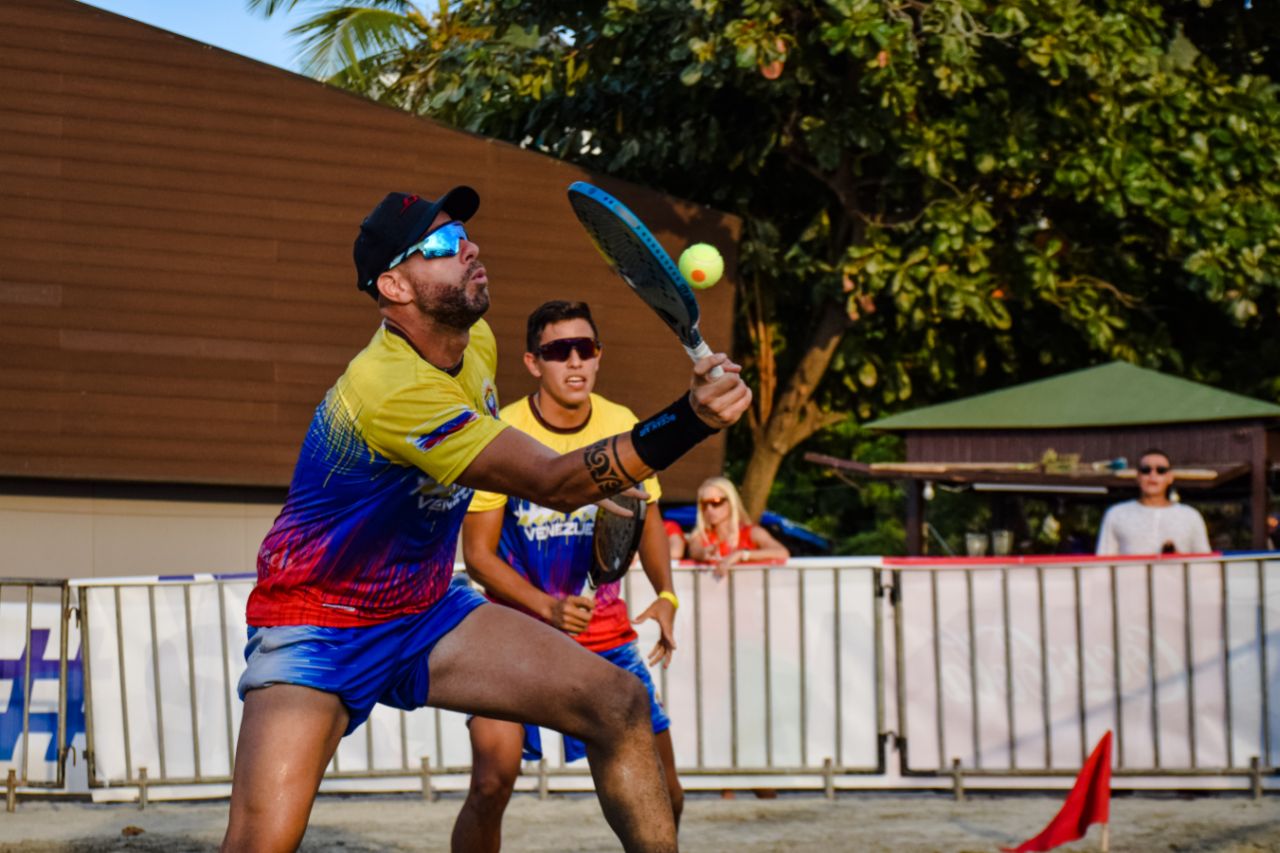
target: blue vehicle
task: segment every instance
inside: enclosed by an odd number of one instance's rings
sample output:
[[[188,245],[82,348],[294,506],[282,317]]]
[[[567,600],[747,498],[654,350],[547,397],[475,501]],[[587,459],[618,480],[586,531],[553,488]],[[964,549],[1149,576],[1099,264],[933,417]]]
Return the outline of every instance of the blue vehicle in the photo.
[[[767,509],[761,516],[760,523],[796,556],[823,556],[831,553],[833,545],[830,540],[797,523]],[[692,504],[662,507],[663,518],[677,523],[687,532],[692,528],[696,520],[696,506]]]

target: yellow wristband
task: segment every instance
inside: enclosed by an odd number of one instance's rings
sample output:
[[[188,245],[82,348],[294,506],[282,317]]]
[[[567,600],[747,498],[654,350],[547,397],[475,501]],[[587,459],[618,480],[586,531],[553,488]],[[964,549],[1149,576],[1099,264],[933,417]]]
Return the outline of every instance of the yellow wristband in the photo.
[[[674,609],[678,609],[680,605],[680,601],[673,591],[664,591],[659,593],[658,598],[666,600],[672,604]]]

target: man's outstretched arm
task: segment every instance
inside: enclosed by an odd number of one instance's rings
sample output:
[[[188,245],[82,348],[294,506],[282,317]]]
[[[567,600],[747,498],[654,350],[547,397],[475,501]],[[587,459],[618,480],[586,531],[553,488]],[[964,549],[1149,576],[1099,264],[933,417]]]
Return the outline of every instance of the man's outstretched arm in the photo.
[[[740,368],[721,353],[701,359],[694,367],[692,387],[686,396],[655,416],[640,422],[634,430],[614,436],[559,456],[519,430],[506,429],[481,451],[457,480],[460,484],[483,490],[522,497],[560,511],[569,511],[621,492],[666,467],[707,436],[736,422],[751,404],[752,394],[739,375]],[[725,373],[717,379],[707,378],[711,370],[719,365]]]

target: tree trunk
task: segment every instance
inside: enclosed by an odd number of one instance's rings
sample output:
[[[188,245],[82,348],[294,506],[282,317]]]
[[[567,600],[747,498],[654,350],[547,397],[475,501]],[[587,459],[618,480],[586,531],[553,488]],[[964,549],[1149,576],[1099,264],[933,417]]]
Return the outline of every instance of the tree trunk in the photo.
[[[758,442],[754,444],[740,488],[745,508],[751,519],[758,521],[767,504],[767,499],[785,453],[776,452],[768,443]]]
[[[783,458],[793,449],[816,432],[843,419],[846,415],[822,410],[812,398],[849,324],[848,318],[841,304],[833,300],[822,308],[812,335],[798,364],[787,379],[776,405],[768,405],[773,401],[757,400],[758,411],[768,412],[767,417],[753,431],[754,444],[741,487],[742,495],[747,513],[754,519],[758,519],[766,506],[770,490]]]

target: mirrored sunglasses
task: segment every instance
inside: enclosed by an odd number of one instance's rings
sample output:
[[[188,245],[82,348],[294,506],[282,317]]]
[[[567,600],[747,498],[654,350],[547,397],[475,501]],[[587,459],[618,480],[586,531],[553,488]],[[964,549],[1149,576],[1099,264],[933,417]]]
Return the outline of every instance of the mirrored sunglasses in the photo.
[[[469,239],[461,221],[453,220],[430,232],[419,242],[393,258],[387,269],[393,268],[406,260],[416,253],[421,253],[426,260],[456,256],[459,252],[461,241]]]
[[[582,360],[588,360],[599,355],[601,348],[599,342],[591,338],[569,338],[554,340],[542,345],[538,349],[538,354],[543,361],[564,362],[570,358],[571,352],[576,351]]]
[[[704,499],[700,501],[702,507],[705,509],[718,507],[724,505],[729,500],[725,497],[718,497],[716,498]]]

